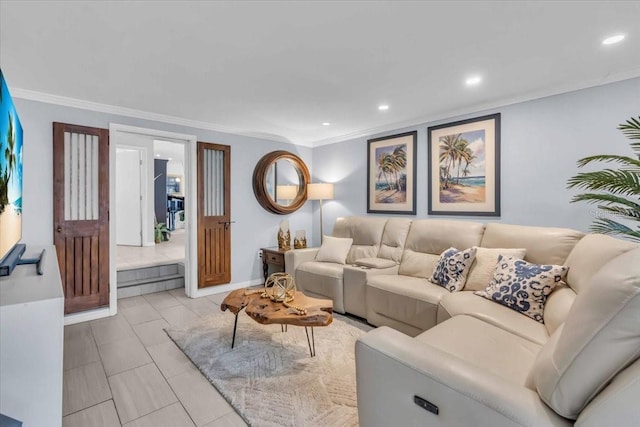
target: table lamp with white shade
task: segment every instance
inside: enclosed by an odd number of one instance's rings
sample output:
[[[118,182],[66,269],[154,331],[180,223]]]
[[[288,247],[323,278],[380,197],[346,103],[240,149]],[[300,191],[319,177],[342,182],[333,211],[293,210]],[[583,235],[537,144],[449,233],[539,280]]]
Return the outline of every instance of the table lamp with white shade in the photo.
[[[289,203],[297,197],[298,193],[298,185],[276,185],[276,200],[274,201],[281,200],[285,200]]]
[[[320,204],[320,229],[321,241],[322,243],[323,235],[322,202],[324,200],[330,200],[334,199],[334,184],[330,183],[309,183],[307,191],[307,200],[319,200]]]

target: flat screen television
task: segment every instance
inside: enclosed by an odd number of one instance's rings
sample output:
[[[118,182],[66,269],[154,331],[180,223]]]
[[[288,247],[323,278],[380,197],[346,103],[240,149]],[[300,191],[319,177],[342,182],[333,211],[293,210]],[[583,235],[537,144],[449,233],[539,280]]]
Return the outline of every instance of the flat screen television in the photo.
[[[0,71],[0,266],[10,255],[22,237],[22,206],[23,184],[23,162],[22,158],[23,146],[23,130],[6,82],[1,69]]]

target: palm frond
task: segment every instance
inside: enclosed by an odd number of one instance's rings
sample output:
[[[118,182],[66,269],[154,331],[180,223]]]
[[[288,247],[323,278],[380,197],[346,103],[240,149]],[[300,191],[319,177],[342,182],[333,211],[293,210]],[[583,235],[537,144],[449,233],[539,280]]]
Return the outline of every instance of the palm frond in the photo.
[[[640,174],[625,170],[621,170],[603,169],[605,170],[584,173],[580,173],[567,181],[568,188],[574,188],[591,190],[608,191],[615,194],[636,195],[640,195]]]
[[[598,219],[591,225],[590,230],[596,233],[612,235],[623,235],[627,237],[632,240],[640,241],[640,232],[632,229],[611,219]]]
[[[596,155],[583,158],[576,163],[580,168],[593,162],[613,163],[619,165],[619,169],[606,169],[592,172],[580,173],[570,178],[567,182],[567,188],[575,188],[592,191],[592,192],[576,195],[572,198],[571,202],[585,202],[596,205],[600,212],[596,217],[590,228],[593,232],[605,234],[621,235],[633,240],[640,242],[640,225],[635,230],[613,219],[613,218],[636,223],[640,221],[640,116],[632,117],[617,127],[626,137],[632,140],[630,144],[632,149],[638,158],[630,156],[610,155]]]
[[[595,155],[593,156],[586,157],[577,161],[578,167],[582,167],[592,162],[597,161],[605,162],[610,163],[618,163],[631,168],[638,168],[638,172],[640,173],[640,159],[635,159],[631,157],[627,156],[611,155]]]
[[[618,129],[622,131],[625,136],[631,139],[640,139],[640,116],[637,118],[631,118],[624,123],[619,125]]]
[[[636,210],[640,211],[640,204],[619,196],[614,195],[610,194],[596,193],[585,193],[574,196],[571,201],[572,203],[582,201],[593,204],[600,203],[604,203],[604,206],[608,206],[614,204],[618,204],[623,205]]]
[[[603,211],[608,212],[627,220],[640,222],[640,211],[619,206],[598,206],[598,210],[599,209]]]

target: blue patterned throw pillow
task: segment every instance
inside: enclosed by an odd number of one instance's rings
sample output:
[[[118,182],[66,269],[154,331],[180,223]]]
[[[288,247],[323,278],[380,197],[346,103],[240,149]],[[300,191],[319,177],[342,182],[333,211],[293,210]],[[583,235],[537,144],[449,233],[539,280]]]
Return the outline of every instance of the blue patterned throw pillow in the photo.
[[[539,322],[544,324],[543,315],[545,302],[547,297],[558,283],[564,280],[568,271],[569,267],[556,265],[541,265],[533,264],[515,257],[500,255],[498,260],[492,280],[487,288],[482,291],[476,291],[475,294],[499,303],[519,312]]]
[[[437,265],[430,279],[432,283],[437,284],[452,292],[460,291],[465,285],[467,275],[474,260],[477,250],[476,246],[462,251],[460,251],[453,247],[446,250],[441,254]]]

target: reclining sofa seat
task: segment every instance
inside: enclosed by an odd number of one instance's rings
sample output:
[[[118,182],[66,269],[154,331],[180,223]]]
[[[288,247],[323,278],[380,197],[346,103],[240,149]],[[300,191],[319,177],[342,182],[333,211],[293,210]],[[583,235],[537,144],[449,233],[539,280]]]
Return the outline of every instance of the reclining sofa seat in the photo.
[[[298,288],[307,294],[314,297],[332,299],[334,312],[345,313],[343,282],[343,271],[346,265],[330,262],[315,261],[318,248],[316,248],[295,254],[299,251],[288,251],[285,255],[285,265],[292,265],[294,277]],[[363,258],[376,258],[379,252],[384,229],[387,219],[376,217],[346,217],[337,219],[332,232],[332,237],[352,238],[353,242],[346,259],[346,264],[352,264],[357,260]],[[301,262],[295,258],[301,258],[304,253],[306,260]]]
[[[432,327],[436,324],[438,306],[441,299],[450,292],[439,285],[431,284],[429,280],[442,252],[452,246],[461,250],[480,245],[485,226],[481,223],[465,221],[423,219],[412,221],[407,238],[398,274],[378,275],[372,277],[367,281],[366,298],[366,320],[374,326],[388,326],[412,336]]]
[[[382,275],[397,274],[405,243],[412,220],[405,218],[389,218],[385,225],[379,252],[377,258],[363,258],[356,260],[356,264],[344,266],[344,303],[346,312],[366,319],[366,284],[373,276]]]
[[[438,324],[454,316],[464,314],[477,318],[506,330],[539,345],[545,344],[549,336],[565,318],[576,294],[569,286],[562,285],[549,296],[545,312],[547,323],[543,324],[517,312],[464,289],[460,292],[446,294],[439,303],[437,323]],[[570,253],[585,235],[581,232],[566,228],[527,226],[496,223],[487,223],[480,247],[486,248],[521,248],[526,250],[524,259],[534,264],[545,264],[564,265]]]
[[[577,425],[633,425],[640,417],[637,401],[640,381],[640,248],[629,242],[600,235],[587,235],[571,248],[578,235],[557,229],[542,233],[501,224],[489,224],[482,244],[493,246],[525,245],[531,262],[557,262],[565,256],[568,268],[567,285],[553,291],[545,306],[545,325],[539,324],[552,336],[541,344],[506,317],[500,320],[475,307],[462,311],[462,300],[450,305],[445,297],[442,304],[448,318],[438,317],[441,323],[414,338],[385,327],[376,329],[362,337],[356,344],[356,358],[359,414],[362,425],[385,425],[391,422],[408,425],[572,425],[575,419]],[[440,407],[440,416],[432,415],[412,403],[415,394]],[[498,308],[507,309],[487,300]]]

